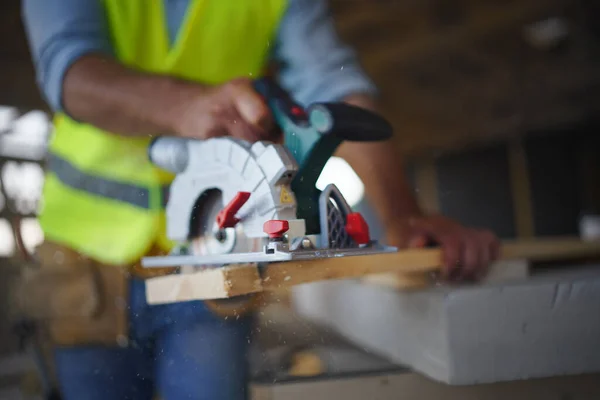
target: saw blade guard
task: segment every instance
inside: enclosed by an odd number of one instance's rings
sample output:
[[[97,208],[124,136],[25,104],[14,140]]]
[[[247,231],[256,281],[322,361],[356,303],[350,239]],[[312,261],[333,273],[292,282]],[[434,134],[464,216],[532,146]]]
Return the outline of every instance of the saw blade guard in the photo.
[[[263,229],[264,222],[270,220],[290,220],[290,234],[305,236],[304,223],[297,220],[296,198],[290,185],[297,171],[297,164],[287,149],[283,146],[267,142],[252,143],[227,137],[205,140],[174,140],[163,138],[156,140],[150,152],[153,162],[177,174],[170,187],[169,200],[166,207],[167,223],[167,234],[170,239],[187,245],[193,254],[218,254],[261,250],[267,236]],[[183,169],[179,157],[187,160]]]

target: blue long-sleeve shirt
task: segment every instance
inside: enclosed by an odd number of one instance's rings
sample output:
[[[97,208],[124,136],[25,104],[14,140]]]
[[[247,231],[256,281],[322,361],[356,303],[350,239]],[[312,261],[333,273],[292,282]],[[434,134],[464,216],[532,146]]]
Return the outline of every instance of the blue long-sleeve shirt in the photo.
[[[376,93],[376,88],[359,64],[354,50],[340,40],[337,35],[325,0],[289,0],[289,5],[278,30],[272,57],[282,65],[278,79],[300,103],[307,104],[317,101],[334,101],[353,93]],[[114,55],[109,39],[107,23],[100,0],[22,0],[23,17],[40,88],[49,105],[56,111],[62,110],[62,81],[66,71],[74,61],[86,53],[97,52]],[[169,32],[171,40],[175,38],[190,0],[162,0],[165,4]]]

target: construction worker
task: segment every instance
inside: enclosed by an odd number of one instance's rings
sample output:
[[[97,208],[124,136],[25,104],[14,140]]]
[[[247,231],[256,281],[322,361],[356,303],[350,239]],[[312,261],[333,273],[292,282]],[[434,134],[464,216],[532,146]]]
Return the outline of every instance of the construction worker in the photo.
[[[149,307],[144,300],[144,279],[151,275],[138,266],[141,256],[168,252],[172,245],[165,237],[164,196],[173,176],[149,164],[145,147],[156,134],[200,139],[228,135],[249,140],[276,140],[269,111],[252,86],[252,80],[265,74],[272,62],[277,63],[276,78],[303,105],[318,101],[343,101],[376,111],[377,90],[360,67],[353,51],[336,36],[325,0],[22,0],[23,16],[41,91],[55,113],[40,220],[46,239],[37,252],[43,271],[57,270],[74,279],[68,287],[94,287],[97,297],[84,290],[69,304],[74,308],[47,321],[55,349],[56,373],[64,399],[150,399],[155,393],[166,399],[242,399],[246,397],[247,367],[246,353],[251,331],[250,316],[223,319],[199,301]],[[444,248],[445,278],[471,279],[482,275],[490,261],[497,257],[498,241],[492,233],[468,228],[439,215],[427,215],[421,211],[403,174],[401,162],[388,143],[345,143],[337,154],[348,161],[365,183],[369,199],[386,225],[387,242],[402,246],[423,245],[432,240]]]

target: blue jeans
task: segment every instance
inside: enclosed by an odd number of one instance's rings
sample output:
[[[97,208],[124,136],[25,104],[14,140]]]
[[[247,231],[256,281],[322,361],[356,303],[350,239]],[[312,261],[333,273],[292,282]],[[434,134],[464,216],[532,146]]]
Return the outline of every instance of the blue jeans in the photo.
[[[130,300],[131,344],[128,348],[90,347],[64,348],[57,350],[55,357],[60,388],[65,400],[139,400],[150,400],[156,395],[165,400],[185,399],[242,400],[247,398],[247,352],[251,328],[251,317],[226,320],[213,314],[199,301],[150,306],[145,302],[145,283],[134,279],[131,284]]]

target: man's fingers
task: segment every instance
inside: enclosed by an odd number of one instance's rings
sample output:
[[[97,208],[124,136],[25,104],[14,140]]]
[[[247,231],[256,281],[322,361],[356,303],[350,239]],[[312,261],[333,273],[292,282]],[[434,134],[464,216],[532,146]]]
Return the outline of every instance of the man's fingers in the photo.
[[[490,256],[489,261],[493,262],[499,259],[501,254],[501,245],[500,241],[497,236],[490,231],[484,231],[483,233]]]
[[[475,234],[469,232],[464,237],[462,249],[463,250],[462,255],[463,264],[462,269],[462,277],[466,280],[474,280],[479,274],[479,272],[484,266],[483,262],[482,245]]]
[[[473,271],[467,263],[466,268],[466,273],[470,275],[470,278],[478,281],[485,277],[489,270],[490,265],[499,258],[500,252],[500,240],[490,231],[486,231],[472,230],[469,236],[471,238],[469,246],[476,250],[478,254],[478,265]]]
[[[214,138],[221,137],[229,135],[228,129],[226,129],[224,125],[220,124],[211,124],[205,131],[205,135],[204,139]]]
[[[446,279],[453,280],[476,280],[485,275],[486,270],[491,258],[491,251],[490,244],[483,240],[475,231],[463,231],[452,236],[448,235],[442,239],[442,246],[444,257],[444,264],[443,275]]]
[[[411,248],[422,248],[426,246],[428,242],[428,238],[427,235],[421,234],[419,234],[409,239],[408,243],[408,247]]]
[[[230,83],[227,89],[230,96],[232,96],[234,106],[244,122],[256,129],[256,131],[266,138],[272,131],[273,123],[270,111],[265,101],[254,88],[250,80],[238,80]]]
[[[262,131],[246,123],[246,121],[239,114],[236,110],[232,110],[229,116],[223,123],[225,125],[229,135],[236,138],[246,140],[250,142],[255,142],[263,139],[262,135]]]
[[[415,240],[419,236],[424,234],[440,245],[442,252],[442,276],[446,281],[465,280],[479,280],[485,276],[491,263],[500,257],[500,242],[494,233],[488,230],[470,229],[461,226],[451,220],[441,217],[428,218],[413,218],[408,221],[408,225]]]
[[[474,231],[472,234],[476,239],[479,250],[480,258],[480,265],[477,270],[475,275],[473,278],[478,281],[485,277],[489,270],[491,263],[497,260],[499,256],[500,243],[496,236],[490,231],[484,230],[482,231]]]
[[[461,265],[461,242],[454,237],[449,236],[441,240],[441,245],[443,253],[443,267],[442,274],[443,278],[447,280],[454,276],[457,270]]]
[[[492,258],[491,254],[492,252],[491,243],[484,238],[480,244],[480,257],[481,255],[480,261],[481,265],[476,274],[474,278],[478,280],[482,279],[487,273],[489,269],[490,263],[492,262]]]

